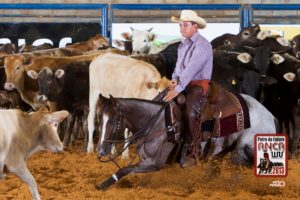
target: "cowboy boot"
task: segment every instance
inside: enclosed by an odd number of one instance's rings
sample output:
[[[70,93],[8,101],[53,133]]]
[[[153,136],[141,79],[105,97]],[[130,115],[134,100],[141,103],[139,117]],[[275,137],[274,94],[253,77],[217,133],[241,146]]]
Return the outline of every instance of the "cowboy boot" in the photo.
[[[201,135],[200,131],[201,125],[201,113],[207,100],[207,96],[203,94],[203,88],[200,86],[189,86],[187,89],[187,95],[186,100],[185,113],[184,118],[185,116],[186,134],[186,144],[185,144],[182,152],[181,167],[187,167],[195,165],[200,155]]]

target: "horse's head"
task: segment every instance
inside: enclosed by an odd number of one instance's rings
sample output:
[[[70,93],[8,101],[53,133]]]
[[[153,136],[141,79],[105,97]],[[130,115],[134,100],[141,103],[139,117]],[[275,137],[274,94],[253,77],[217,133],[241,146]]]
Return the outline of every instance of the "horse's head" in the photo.
[[[105,97],[100,94],[99,97],[97,104],[96,111],[96,115],[95,126],[97,131],[98,129],[99,133],[99,139],[97,149],[99,156],[104,156],[108,155],[111,151],[112,144],[124,139],[124,135],[123,134],[125,130],[125,122],[122,111],[119,109],[118,104],[116,99],[111,96],[108,98]]]

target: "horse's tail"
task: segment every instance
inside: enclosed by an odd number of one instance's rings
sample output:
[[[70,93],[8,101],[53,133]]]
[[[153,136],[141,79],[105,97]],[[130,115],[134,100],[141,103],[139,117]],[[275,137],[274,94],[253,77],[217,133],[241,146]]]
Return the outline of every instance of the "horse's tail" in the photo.
[[[279,123],[277,118],[275,117],[274,116],[274,121],[276,129],[276,133],[279,133]]]

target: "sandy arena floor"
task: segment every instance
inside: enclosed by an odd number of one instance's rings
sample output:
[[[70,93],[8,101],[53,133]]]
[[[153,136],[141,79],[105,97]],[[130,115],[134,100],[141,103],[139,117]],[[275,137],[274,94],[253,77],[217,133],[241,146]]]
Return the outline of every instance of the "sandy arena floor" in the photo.
[[[208,180],[204,177],[207,173],[207,164],[200,164],[195,167],[181,169],[178,164],[169,165],[164,169],[158,172],[143,174],[132,174],[126,177],[116,184],[104,191],[98,191],[94,185],[104,180],[117,170],[116,166],[111,163],[100,163],[97,158],[97,153],[87,154],[82,151],[82,145],[59,154],[55,154],[48,152],[43,152],[35,154],[29,159],[28,164],[30,170],[37,182],[40,194],[43,200],[55,200],[108,199],[136,200],[143,199],[233,199],[239,200],[248,199],[271,199],[300,199],[300,156],[295,160],[289,160],[289,166],[288,177],[284,178],[258,178],[254,176],[252,168],[234,167],[225,160],[221,164],[221,173],[219,177]],[[6,179],[0,181],[0,200],[31,200],[31,195],[29,189],[19,178],[12,174],[8,174]],[[285,180],[285,187],[274,187],[268,186],[275,180]],[[124,167],[128,161],[119,161]]]

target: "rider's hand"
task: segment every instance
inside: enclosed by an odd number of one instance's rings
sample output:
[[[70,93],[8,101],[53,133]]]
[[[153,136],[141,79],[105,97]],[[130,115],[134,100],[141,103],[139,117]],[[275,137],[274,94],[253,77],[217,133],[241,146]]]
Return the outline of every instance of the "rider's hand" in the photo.
[[[176,97],[179,93],[175,91],[177,90],[174,89],[170,89],[166,95],[163,100],[166,102],[167,102],[171,100]]]

